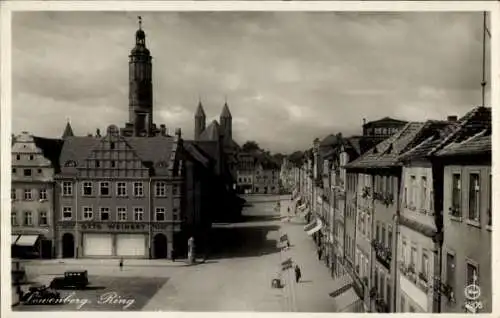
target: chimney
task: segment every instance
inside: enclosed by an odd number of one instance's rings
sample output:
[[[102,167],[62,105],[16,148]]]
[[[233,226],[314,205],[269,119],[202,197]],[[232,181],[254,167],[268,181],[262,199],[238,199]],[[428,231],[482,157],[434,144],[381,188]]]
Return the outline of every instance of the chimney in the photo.
[[[451,122],[455,122],[459,119],[458,118],[457,116],[448,116],[447,119],[447,121]]]
[[[97,138],[101,137],[100,130],[98,127],[96,130],[96,138]]]
[[[363,125],[367,124],[366,123],[366,118],[363,118]]]
[[[181,138],[181,128],[176,128],[175,131],[175,136],[179,138]]]
[[[166,136],[167,134],[166,125],[162,124],[160,126],[160,135],[162,136]]]

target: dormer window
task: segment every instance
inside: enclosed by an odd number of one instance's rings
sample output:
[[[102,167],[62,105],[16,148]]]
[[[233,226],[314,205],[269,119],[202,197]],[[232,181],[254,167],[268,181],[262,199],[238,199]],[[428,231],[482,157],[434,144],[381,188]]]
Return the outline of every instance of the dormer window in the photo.
[[[65,167],[76,167],[77,163],[76,165],[76,161],[72,160],[68,160],[67,162],[66,160]]]

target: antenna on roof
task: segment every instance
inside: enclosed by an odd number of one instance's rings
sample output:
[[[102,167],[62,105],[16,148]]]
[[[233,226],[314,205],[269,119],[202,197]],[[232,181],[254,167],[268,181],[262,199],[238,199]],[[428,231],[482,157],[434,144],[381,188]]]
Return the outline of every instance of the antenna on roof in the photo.
[[[487,24],[487,14],[485,10],[483,13],[483,35],[482,56],[482,79],[481,84],[482,102],[481,106],[484,107],[485,105],[485,99],[486,73],[485,75],[486,69],[486,35],[488,35],[491,39],[491,35],[488,29]]]

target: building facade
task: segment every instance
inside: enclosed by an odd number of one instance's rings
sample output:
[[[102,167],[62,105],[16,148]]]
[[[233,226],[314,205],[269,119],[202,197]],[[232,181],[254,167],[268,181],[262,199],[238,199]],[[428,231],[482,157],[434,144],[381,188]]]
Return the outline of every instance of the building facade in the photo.
[[[54,175],[57,168],[57,162],[49,153],[60,151],[60,142],[57,140],[38,138],[24,131],[19,136],[15,136],[12,148],[12,170],[11,199],[12,257],[32,257],[49,258],[53,257],[54,227],[54,214],[55,210],[54,193]]]

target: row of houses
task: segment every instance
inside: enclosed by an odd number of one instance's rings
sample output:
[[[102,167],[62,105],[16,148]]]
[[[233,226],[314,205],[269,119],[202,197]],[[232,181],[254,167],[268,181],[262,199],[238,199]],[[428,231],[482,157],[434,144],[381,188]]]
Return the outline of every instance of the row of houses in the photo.
[[[260,150],[255,151],[249,152],[240,151],[238,155],[237,180],[237,192],[243,194],[280,194],[280,164],[275,161],[268,153]]]
[[[363,124],[363,135],[345,138],[341,134],[328,136],[322,141],[316,139],[312,147],[281,176],[287,180],[293,180],[297,212],[302,214],[311,222],[305,228],[314,240],[325,264],[330,268],[336,286],[351,286],[356,292],[356,299],[349,299],[348,303],[338,305],[349,311],[396,312],[492,312],[491,259],[492,198],[491,163],[491,108],[476,107],[462,117],[450,116],[445,120],[429,120],[425,122],[404,122],[388,118]]]

